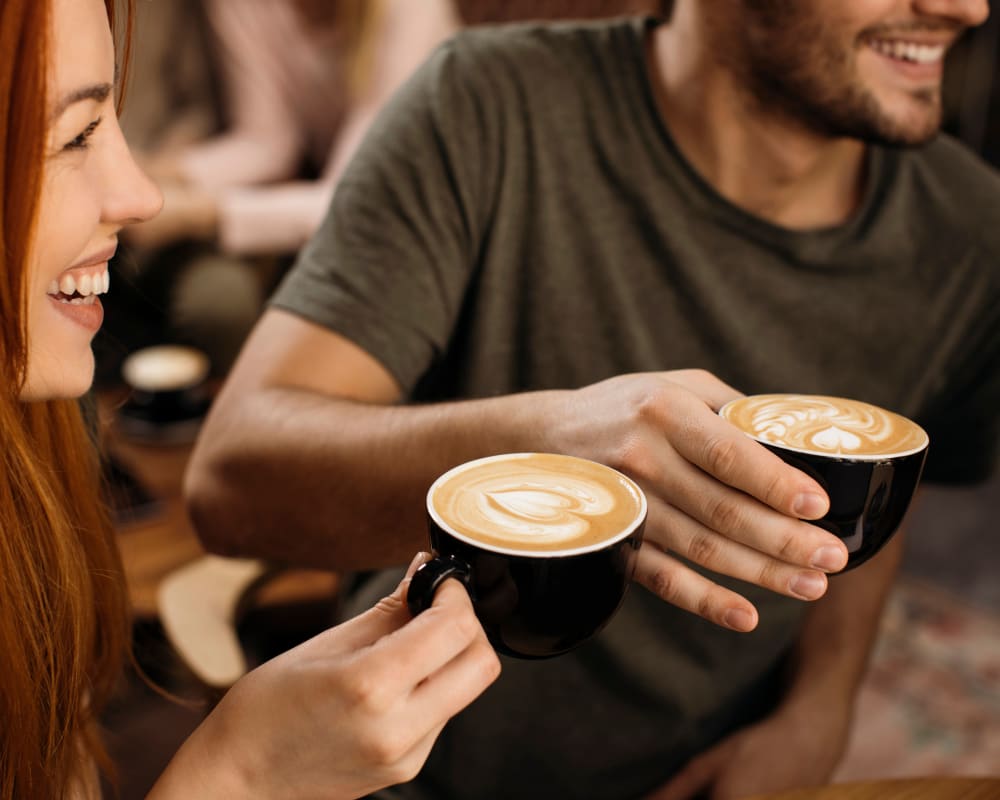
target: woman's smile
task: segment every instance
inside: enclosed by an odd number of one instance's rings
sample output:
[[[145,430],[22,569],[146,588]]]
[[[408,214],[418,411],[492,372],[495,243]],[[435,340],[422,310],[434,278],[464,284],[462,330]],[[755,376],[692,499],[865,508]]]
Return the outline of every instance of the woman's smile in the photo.
[[[104,311],[99,296],[107,292],[110,284],[108,261],[113,257],[116,247],[113,245],[85,258],[75,266],[66,270],[50,282],[47,288],[47,294],[50,302],[57,311],[93,334],[99,329],[103,321]]]

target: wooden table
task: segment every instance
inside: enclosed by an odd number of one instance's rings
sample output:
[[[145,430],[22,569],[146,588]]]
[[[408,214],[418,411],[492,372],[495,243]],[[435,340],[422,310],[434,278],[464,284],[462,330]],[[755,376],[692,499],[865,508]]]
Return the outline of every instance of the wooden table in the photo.
[[[965,777],[928,777],[922,778],[849,783],[757,796],[749,800],[1000,800],[1000,777],[969,778]]]

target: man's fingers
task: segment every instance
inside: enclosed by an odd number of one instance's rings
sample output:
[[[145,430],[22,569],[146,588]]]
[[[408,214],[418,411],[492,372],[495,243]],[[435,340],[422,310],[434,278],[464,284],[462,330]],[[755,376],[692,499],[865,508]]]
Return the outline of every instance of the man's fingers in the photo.
[[[743,396],[743,394],[707,370],[695,369],[670,371],[666,375],[670,381],[693,393],[713,410],[717,412],[722,406],[731,401]]]
[[[757,611],[751,603],[737,593],[716,584],[660,550],[649,542],[644,542],[638,554],[634,579],[666,602],[698,615],[718,625],[740,632],[748,632],[756,627],[758,620]]]
[[[821,486],[803,472],[792,467],[732,425],[703,407],[702,412],[685,415],[680,419],[664,420],[672,429],[671,444],[683,458],[718,480],[748,494],[781,513],[803,519],[817,519],[827,512],[830,504]]]
[[[663,787],[649,796],[644,800],[691,800],[695,797],[713,782],[720,769],[724,764],[728,748],[723,747],[710,750],[692,760]]]
[[[655,499],[650,504],[656,507],[656,516],[647,523],[645,538],[648,542],[717,573],[745,581],[784,595],[810,601],[819,599],[827,590],[827,577],[822,571],[802,568],[771,557],[709,529],[683,513]]]
[[[747,494],[722,484],[674,455],[677,460],[664,469],[660,487],[650,487],[650,494],[669,497],[674,508],[696,521],[705,529],[692,532],[698,536],[684,548],[684,554],[701,564],[711,567],[705,560],[711,553],[698,554],[703,550],[710,551],[716,540],[707,534],[714,531],[774,559],[806,568],[837,572],[846,565],[848,553],[841,540],[821,528],[780,513]],[[739,577],[758,582],[752,569]],[[758,558],[754,568],[764,568]],[[667,544],[674,550],[675,538]]]

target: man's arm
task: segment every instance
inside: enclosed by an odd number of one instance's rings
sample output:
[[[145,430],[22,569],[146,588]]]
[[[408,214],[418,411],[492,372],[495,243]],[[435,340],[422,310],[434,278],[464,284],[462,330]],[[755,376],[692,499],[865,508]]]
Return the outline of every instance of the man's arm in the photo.
[[[646,800],[685,800],[705,794],[721,800],[825,784],[843,756],[850,728],[856,695],[863,679],[888,593],[900,562],[905,537],[900,531],[880,554],[856,570],[832,579],[826,595],[810,607],[792,656],[785,695],[777,709],[761,722],[736,732],[690,762],[676,777]]]
[[[193,520],[209,549],[345,570],[366,569],[401,563],[425,542],[424,493],[436,476],[456,463],[494,453],[537,450],[578,455],[614,466],[637,480],[647,493],[650,511],[635,578],[664,599],[735,630],[753,629],[757,612],[747,600],[699,575],[669,554],[679,554],[703,566],[793,596],[815,599],[827,588],[824,569],[840,569],[847,555],[837,538],[798,519],[820,517],[828,505],[818,485],[719,418],[715,411],[738,393],[707,373],[695,371],[625,375],[573,391],[547,391],[443,404],[400,406],[401,390],[387,370],[363,350],[337,334],[280,310],[269,310],[255,329],[207,421],[187,474],[186,489]]]

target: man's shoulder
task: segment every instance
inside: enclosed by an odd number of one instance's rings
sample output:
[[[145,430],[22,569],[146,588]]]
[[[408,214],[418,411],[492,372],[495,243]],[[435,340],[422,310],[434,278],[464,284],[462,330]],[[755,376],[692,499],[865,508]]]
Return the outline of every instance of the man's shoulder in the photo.
[[[908,181],[907,190],[913,194],[914,200],[938,219],[928,221],[940,230],[963,230],[979,241],[984,248],[992,254],[1000,257],[1000,173],[967,146],[949,135],[941,134],[928,144],[905,153],[902,161]]]
[[[441,49],[463,63],[481,67],[496,64],[509,73],[532,76],[536,79],[551,77],[551,69],[570,64],[578,68],[588,61],[596,68],[602,68],[602,55],[613,56],[617,48],[634,46],[643,24],[641,18],[623,18],[597,20],[535,21],[473,26],[462,30],[453,36]],[[538,74],[539,68],[547,71]]]

